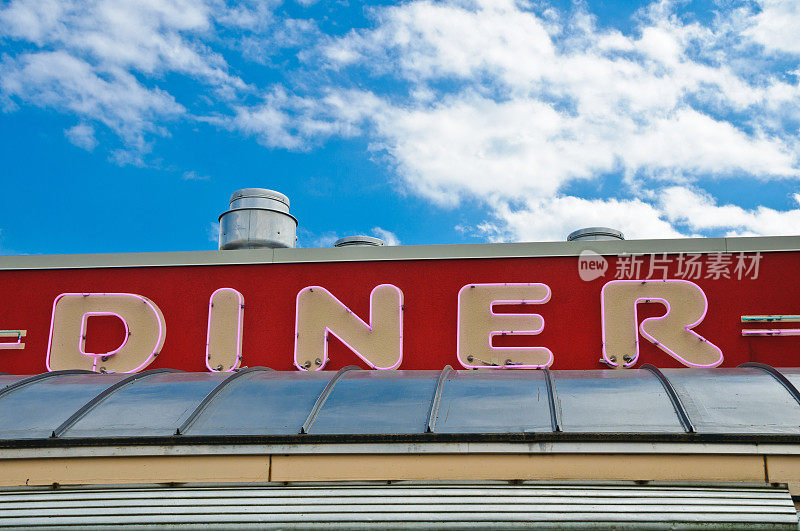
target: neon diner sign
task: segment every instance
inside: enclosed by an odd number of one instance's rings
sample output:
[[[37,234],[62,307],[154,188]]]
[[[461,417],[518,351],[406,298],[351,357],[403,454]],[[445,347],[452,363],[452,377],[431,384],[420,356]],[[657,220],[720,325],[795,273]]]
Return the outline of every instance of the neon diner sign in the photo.
[[[53,304],[46,362],[47,370],[84,369],[100,372],[130,373],[144,370],[159,354],[166,336],[167,324],[162,312],[152,300],[134,293],[62,293],[56,297]],[[602,357],[610,367],[632,367],[638,361],[640,337],[648,341],[685,366],[714,368],[724,361],[721,349],[692,330],[705,318],[708,307],[707,297],[699,285],[686,280],[669,279],[665,280],[611,280],[601,290]],[[403,359],[403,292],[393,284],[379,284],[371,291],[368,321],[363,319],[322,286],[308,286],[299,291],[296,298],[294,341],[294,365],[301,370],[321,370],[328,362],[328,343],[330,334],[336,337],[370,367],[377,370],[399,369]],[[546,305],[551,299],[551,287],[542,283],[471,283],[463,286],[458,293],[457,336],[457,359],[464,368],[527,369],[550,367],[557,355],[545,346],[495,347],[492,338],[501,335],[537,336],[545,329],[544,317],[537,313],[502,313],[495,310],[504,305]],[[213,292],[209,300],[205,364],[210,372],[236,371],[243,363],[242,343],[245,298],[234,288],[222,287]],[[87,319],[93,316],[111,316],[122,321],[125,331],[121,344],[106,353],[86,353]],[[637,308],[643,304],[656,304],[664,307],[664,314],[637,322]]]

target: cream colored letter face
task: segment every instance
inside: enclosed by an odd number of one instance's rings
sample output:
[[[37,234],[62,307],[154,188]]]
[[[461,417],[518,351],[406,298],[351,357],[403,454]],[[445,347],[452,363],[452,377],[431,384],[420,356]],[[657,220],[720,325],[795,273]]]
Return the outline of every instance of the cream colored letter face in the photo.
[[[458,341],[457,350],[460,363],[466,368],[504,368],[539,368],[551,366],[553,359],[553,353],[545,347],[509,347],[497,348],[492,346],[492,337],[498,335],[537,335],[544,329],[544,319],[538,314],[498,314],[493,311],[493,306],[501,304],[543,304],[549,301],[551,293],[550,289],[546,284],[537,283],[533,284],[468,284],[460,290],[458,298]]]
[[[219,288],[210,297],[207,337],[206,365],[211,372],[231,372],[240,366],[242,358],[242,343],[244,299],[241,293],[231,288]]]
[[[320,370],[328,360],[328,333],[333,334],[371,367],[377,369],[396,369],[402,361],[403,303],[403,294],[397,287],[389,284],[382,284],[372,290],[370,298],[370,319],[368,325],[323,287],[311,286],[300,291],[297,297],[295,343],[295,366],[305,370]]]
[[[707,309],[707,300],[701,288],[692,282],[684,280],[619,280],[609,282],[602,288],[602,322],[603,356],[610,365],[617,367],[629,367],[635,364],[639,355],[638,333],[684,365],[692,367],[715,367],[724,361],[722,351],[716,346],[691,330],[704,319]],[[637,308],[639,304],[655,304],[661,304],[666,310],[663,316],[644,319],[637,329]]]
[[[163,345],[166,332],[165,320],[160,310],[151,300],[136,294],[120,293],[65,293],[57,296],[54,302],[49,343],[46,363],[48,370],[84,369],[99,372],[133,373],[148,366],[159,353]],[[87,319],[92,316],[114,316],[122,320],[127,332],[122,344],[114,351],[103,353],[86,353],[85,346]]]

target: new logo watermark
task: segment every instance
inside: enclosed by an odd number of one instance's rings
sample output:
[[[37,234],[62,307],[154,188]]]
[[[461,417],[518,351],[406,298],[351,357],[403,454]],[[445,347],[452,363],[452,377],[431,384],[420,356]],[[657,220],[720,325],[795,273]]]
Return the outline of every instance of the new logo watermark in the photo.
[[[603,276],[604,276],[608,268],[608,262],[604,257],[597,253],[588,249],[581,252],[579,256],[578,266],[580,278],[584,281],[591,281]]]

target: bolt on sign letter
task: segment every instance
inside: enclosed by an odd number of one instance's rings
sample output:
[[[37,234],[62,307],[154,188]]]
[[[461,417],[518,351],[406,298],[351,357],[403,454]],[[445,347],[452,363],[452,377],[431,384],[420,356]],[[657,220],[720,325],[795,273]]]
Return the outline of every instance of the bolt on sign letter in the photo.
[[[319,286],[306,287],[299,292],[297,297],[294,362],[298,368],[306,370],[320,370],[328,361],[328,333],[333,334],[373,369],[396,369],[402,361],[403,305],[403,295],[399,288],[390,284],[382,284],[373,289],[370,296],[370,316],[368,325],[327,290]]]
[[[458,299],[458,313],[457,352],[460,363],[466,368],[487,367],[539,368],[551,366],[554,354],[546,347],[492,347],[492,337],[499,335],[537,335],[544,329],[544,320],[541,315],[532,313],[516,314],[498,314],[494,312],[494,305],[544,304],[550,300],[551,292],[547,285],[539,283],[520,284],[469,284],[460,289]]]
[[[166,326],[162,311],[150,300],[137,294],[123,293],[63,293],[56,297],[53,308],[46,364],[49,371],[72,369],[81,369],[103,372],[130,373],[139,371],[151,363],[161,350],[166,334]],[[112,351],[103,353],[85,353],[87,321],[90,316],[111,316],[119,318],[125,326],[125,336],[121,345]]]
[[[244,299],[241,293],[231,288],[220,288],[212,293],[209,304],[206,356],[206,367],[213,372],[231,372],[240,366],[242,358],[242,342]]]
[[[669,280],[617,280],[606,283],[602,290],[601,297],[603,356],[608,364],[617,367],[629,367],[635,364],[639,355],[638,333],[684,365],[692,367],[715,367],[723,362],[723,353],[718,347],[691,330],[704,320],[708,305],[705,294],[699,286],[691,281],[673,279]],[[663,316],[645,318],[637,328],[637,308],[639,304],[662,304],[666,310]]]

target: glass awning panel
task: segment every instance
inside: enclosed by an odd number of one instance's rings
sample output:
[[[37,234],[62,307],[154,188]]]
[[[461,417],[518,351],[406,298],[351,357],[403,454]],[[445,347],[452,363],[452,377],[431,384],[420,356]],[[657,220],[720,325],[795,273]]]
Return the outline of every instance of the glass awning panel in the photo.
[[[74,374],[62,374],[50,373],[49,377],[16,388],[0,396],[0,439],[30,439],[49,438],[54,430],[94,397],[108,387],[125,378],[128,375]]]
[[[544,432],[551,431],[551,417],[543,371],[468,370],[470,371],[453,371],[444,381],[435,427],[437,433],[492,433],[515,432]]]
[[[233,373],[200,373],[166,372],[161,369],[135,375],[80,373],[48,373],[31,377],[0,375],[0,442],[28,439],[96,439],[169,437],[173,442],[185,437],[266,436],[302,437],[317,436],[372,436],[401,435],[421,437],[515,434],[593,435],[682,435],[693,430],[702,435],[800,435],[800,406],[793,383],[800,383],[800,369],[774,369],[762,366],[731,369],[643,369],[580,371],[501,370],[373,371],[347,368],[340,371],[282,372],[256,367]]]
[[[200,401],[217,385],[229,375],[224,373],[158,373],[140,378],[114,391],[64,431],[61,436],[85,438],[102,437],[149,437],[174,435],[176,429],[191,413]]]
[[[662,383],[649,371],[642,369],[624,370],[566,371],[554,371],[556,395],[560,406],[564,432],[601,433],[680,433],[684,431]]]
[[[252,373],[232,383],[217,394],[187,431],[185,435],[294,435],[300,433],[300,429],[319,396],[333,375],[331,371],[309,372],[273,372]]]
[[[755,368],[717,369],[667,369],[663,370],[680,397],[697,432],[701,434],[800,434],[800,406],[788,391],[772,376],[766,372]]]
[[[393,434],[424,433],[431,402],[437,382],[438,372],[434,371],[350,371],[337,382],[327,400],[322,406],[316,419],[309,430],[310,434]]]

